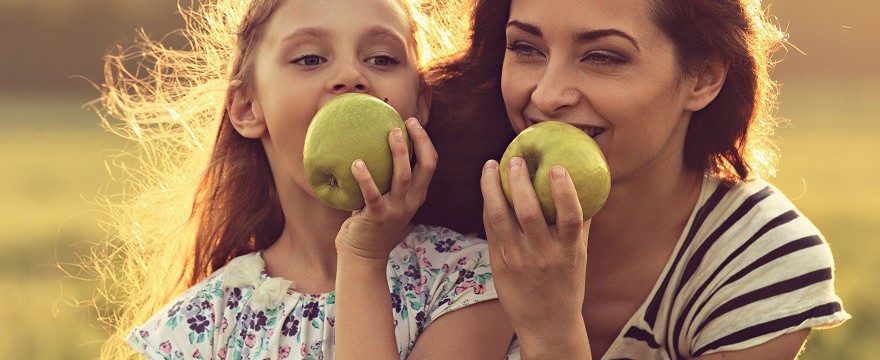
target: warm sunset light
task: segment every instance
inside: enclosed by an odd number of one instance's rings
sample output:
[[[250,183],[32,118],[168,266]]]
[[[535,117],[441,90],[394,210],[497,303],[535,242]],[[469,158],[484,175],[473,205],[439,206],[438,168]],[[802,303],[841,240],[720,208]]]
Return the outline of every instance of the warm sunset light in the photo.
[[[104,0],[82,5],[76,0],[53,0],[41,7],[26,1],[0,1],[0,38],[10,51],[0,70],[0,107],[5,115],[0,123],[0,157],[7,166],[0,179],[0,311],[0,356],[19,359],[105,359],[136,358],[125,339],[133,327],[144,322],[186,289],[195,264],[180,254],[192,253],[197,232],[195,194],[217,142],[218,126],[223,116],[238,30],[250,0],[142,0],[123,2]],[[831,7],[790,0],[744,0],[751,19],[760,19],[749,47],[769,56],[770,69],[757,71],[756,104],[743,153],[754,174],[777,187],[821,231],[834,254],[834,285],[852,319],[838,328],[812,332],[800,359],[867,359],[880,351],[876,336],[880,329],[879,292],[870,288],[868,279],[880,271],[876,258],[880,253],[880,191],[875,184],[880,172],[879,122],[880,72],[875,62],[880,50],[874,43],[880,28],[874,17],[880,9],[873,1],[849,0]],[[420,71],[456,56],[468,47],[474,0],[403,0],[414,25]]]

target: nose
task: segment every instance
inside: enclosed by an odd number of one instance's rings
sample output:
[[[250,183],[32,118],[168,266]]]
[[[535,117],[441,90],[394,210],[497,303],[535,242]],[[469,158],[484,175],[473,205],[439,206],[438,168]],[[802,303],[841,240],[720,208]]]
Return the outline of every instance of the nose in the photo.
[[[339,95],[352,92],[362,93],[366,93],[370,91],[371,87],[369,82],[357,64],[343,64],[331,80],[327,85],[327,90],[335,95]]]
[[[531,95],[531,100],[537,109],[548,116],[557,114],[577,105],[581,99],[581,95],[576,85],[572,83],[572,79],[575,78],[574,74],[570,74],[563,64],[557,64],[549,63],[537,85]]]

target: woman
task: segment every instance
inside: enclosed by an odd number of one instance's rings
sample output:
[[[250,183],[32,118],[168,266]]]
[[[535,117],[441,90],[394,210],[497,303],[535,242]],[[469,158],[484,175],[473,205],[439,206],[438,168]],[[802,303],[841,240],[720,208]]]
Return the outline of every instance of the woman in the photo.
[[[589,358],[738,359],[795,359],[811,329],[835,326],[849,318],[833,288],[833,258],[821,234],[780,192],[759,178],[772,172],[776,155],[768,140],[775,125],[771,112],[777,91],[769,77],[770,56],[783,34],[765,19],[758,0],[630,0],[610,2],[598,0],[508,1],[476,1],[471,47],[438,68],[432,118],[460,122],[468,131],[455,134],[432,134],[433,139],[457,136],[462,144],[478,140],[491,148],[475,157],[463,147],[437,148],[446,163],[459,166],[439,171],[474,172],[479,155],[498,159],[513,134],[541,121],[564,121],[592,135],[608,159],[613,186],[605,208],[590,221],[583,222],[571,179],[563,168],[553,168],[553,193],[558,213],[557,225],[546,225],[521,158],[509,164],[513,203],[510,208],[502,194],[497,161],[486,161],[481,177],[482,213],[498,295],[519,339],[509,351],[509,358],[585,359]]]

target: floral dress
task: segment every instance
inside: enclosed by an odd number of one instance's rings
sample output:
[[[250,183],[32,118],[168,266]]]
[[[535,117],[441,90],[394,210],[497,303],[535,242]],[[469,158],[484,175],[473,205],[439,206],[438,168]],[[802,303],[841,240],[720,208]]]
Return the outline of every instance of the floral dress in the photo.
[[[296,292],[293,282],[280,278],[267,276],[261,251],[238,257],[174,299],[144,324],[133,329],[127,338],[128,345],[149,359],[332,359],[334,352],[334,317],[335,291],[318,295]],[[445,314],[476,303],[497,298],[491,275],[486,240],[465,236],[444,228],[419,225],[390,253],[387,272],[398,351],[401,359],[407,358],[418,337],[432,321]]]

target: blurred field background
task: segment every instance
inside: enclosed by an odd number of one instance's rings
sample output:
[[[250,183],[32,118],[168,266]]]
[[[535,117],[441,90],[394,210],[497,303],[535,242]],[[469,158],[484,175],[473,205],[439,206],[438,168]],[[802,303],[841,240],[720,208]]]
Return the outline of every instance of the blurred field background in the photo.
[[[104,162],[128,144],[101,129],[97,115],[82,107],[99,94],[80,76],[101,83],[102,55],[114,49],[116,44],[130,45],[140,27],[155,38],[181,26],[175,0],[0,0],[0,193],[0,359],[94,359],[106,333],[86,301],[94,295],[94,283],[63,273],[58,266],[76,261],[105,236],[98,223],[103,217],[93,203],[97,194],[113,194],[121,189],[117,172],[109,171]],[[837,289],[853,319],[837,329],[813,332],[803,359],[877,359],[880,355],[880,292],[875,286],[880,269],[880,186],[876,186],[880,175],[880,47],[876,38],[880,27],[874,18],[880,11],[880,3],[862,0],[843,0],[835,2],[784,0],[765,3],[790,35],[790,41],[806,54],[790,48],[773,76],[783,85],[779,115],[790,122],[778,132],[783,156],[777,177],[773,180],[825,234],[835,254]]]

